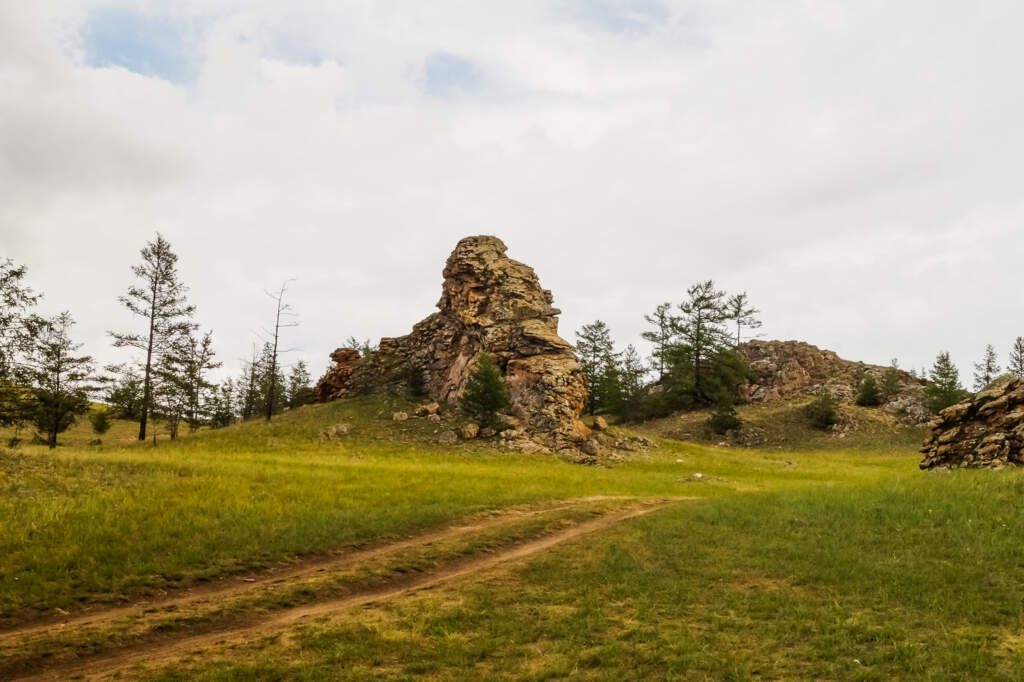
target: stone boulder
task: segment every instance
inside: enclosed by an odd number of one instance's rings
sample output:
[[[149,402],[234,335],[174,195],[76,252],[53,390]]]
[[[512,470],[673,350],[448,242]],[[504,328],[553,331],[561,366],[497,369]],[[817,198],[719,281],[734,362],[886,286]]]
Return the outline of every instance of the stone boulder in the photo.
[[[505,375],[511,399],[510,414],[517,419],[527,439],[544,448],[555,449],[580,446],[588,432],[578,419],[587,396],[584,379],[571,345],[557,334],[559,310],[554,307],[551,292],[542,288],[533,269],[506,256],[506,246],[495,236],[478,236],[461,239],[445,264],[439,310],[417,324],[407,337],[381,339],[378,350],[352,363],[347,354],[331,368],[317,387],[317,397],[323,402],[345,395],[381,391],[420,392],[439,402],[458,400],[480,354],[492,354]]]
[[[953,468],[999,468],[1021,464],[1024,460],[1024,379],[1008,375],[997,379],[974,397],[943,410],[932,424],[932,434],[921,449],[925,456],[920,465],[921,470],[940,467]]]

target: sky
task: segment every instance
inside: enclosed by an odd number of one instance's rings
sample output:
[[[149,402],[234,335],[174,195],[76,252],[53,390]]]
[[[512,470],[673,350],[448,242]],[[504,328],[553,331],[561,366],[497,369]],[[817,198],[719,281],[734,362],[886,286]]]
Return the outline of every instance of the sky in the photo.
[[[969,385],[971,365],[991,342],[1004,362],[1013,338],[1024,334],[1024,41],[1024,3],[997,0],[880,2],[597,0],[279,2],[207,0],[167,3],[0,0],[0,256],[28,266],[28,283],[45,294],[41,313],[73,312],[78,340],[102,363],[128,360],[129,351],[111,348],[106,332],[140,326],[116,301],[131,284],[140,249],[159,232],[172,243],[202,330],[211,329],[225,372],[234,373],[272,318],[274,303],[263,292],[293,278],[288,294],[300,324],[285,331],[286,363],[305,359],[316,377],[344,339],[402,335],[435,308],[444,260],[461,237],[497,234],[514,258],[533,266],[560,309],[562,336],[599,317],[609,324],[619,345],[639,342],[646,314],[662,301],[679,302],[690,284],[711,278],[727,292],[746,291],[762,313],[762,337],[804,340],[853,360],[920,368],[948,349]]]

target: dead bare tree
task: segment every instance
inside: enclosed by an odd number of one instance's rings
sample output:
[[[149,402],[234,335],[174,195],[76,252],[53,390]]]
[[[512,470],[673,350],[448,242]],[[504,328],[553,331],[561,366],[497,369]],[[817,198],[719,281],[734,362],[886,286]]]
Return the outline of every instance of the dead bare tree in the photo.
[[[278,359],[279,352],[289,352],[279,350],[280,333],[283,328],[294,327],[298,325],[297,321],[287,321],[287,318],[293,318],[295,314],[289,304],[284,303],[284,297],[289,283],[295,279],[284,280],[277,294],[266,291],[267,296],[276,302],[275,322],[272,331],[264,328],[264,332],[271,338],[270,365],[266,368],[269,383],[267,391],[266,410],[266,421],[271,421],[274,409],[277,385]]]

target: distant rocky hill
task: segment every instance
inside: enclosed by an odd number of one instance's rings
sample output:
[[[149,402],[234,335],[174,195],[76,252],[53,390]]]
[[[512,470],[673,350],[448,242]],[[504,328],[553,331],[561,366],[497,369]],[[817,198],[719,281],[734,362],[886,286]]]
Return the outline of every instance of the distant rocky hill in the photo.
[[[460,396],[480,353],[492,354],[504,372],[511,397],[513,428],[501,434],[507,443],[518,450],[573,450],[584,445],[590,431],[578,420],[587,396],[585,381],[571,345],[557,334],[559,309],[553,307],[552,293],[542,288],[533,269],[506,256],[506,245],[495,236],[478,236],[461,239],[446,262],[439,310],[415,325],[408,336],[381,339],[378,350],[364,359],[356,349],[341,348],[330,355],[335,364],[316,387],[318,399],[325,402],[344,395],[396,388],[419,390],[436,401],[453,401]]]
[[[839,401],[849,402],[855,400],[860,382],[870,373],[881,384],[886,367],[841,359],[835,352],[797,341],[768,341],[754,340],[741,345],[739,350],[755,374],[754,380],[743,389],[744,398],[751,403],[762,403],[813,395],[826,386]],[[890,398],[882,408],[909,423],[925,423],[931,418],[923,403],[923,387],[919,379],[907,372],[899,371],[900,389],[897,395]]]

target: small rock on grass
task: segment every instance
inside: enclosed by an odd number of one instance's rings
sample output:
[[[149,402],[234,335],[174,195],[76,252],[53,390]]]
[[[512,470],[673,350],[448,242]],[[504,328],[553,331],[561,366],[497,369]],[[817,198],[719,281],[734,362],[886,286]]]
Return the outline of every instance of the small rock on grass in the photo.
[[[350,428],[347,424],[337,424],[332,426],[331,426],[322,432],[321,437],[326,440],[332,440],[336,438],[340,438],[348,435]]]
[[[440,445],[447,446],[456,444],[458,441],[458,435],[452,430],[446,430],[439,436],[438,443]]]
[[[408,420],[409,417],[407,413],[401,411],[393,413],[392,417],[393,421],[399,422]]]

